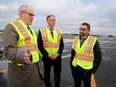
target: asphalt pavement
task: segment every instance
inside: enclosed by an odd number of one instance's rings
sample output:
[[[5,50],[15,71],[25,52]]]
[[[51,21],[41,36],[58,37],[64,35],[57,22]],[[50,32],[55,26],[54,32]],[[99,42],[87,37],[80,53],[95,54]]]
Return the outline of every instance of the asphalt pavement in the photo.
[[[99,68],[95,74],[94,75],[95,80],[97,87],[116,87],[116,74],[115,76],[116,70],[116,37],[101,37],[103,38],[99,38],[100,45],[102,49],[102,53],[103,55],[101,64]],[[70,60],[70,56],[71,48],[72,40],[70,39],[65,39],[65,45],[63,53],[62,66],[61,83],[61,87],[74,87],[73,79],[71,74],[70,65],[69,67]],[[7,87],[7,68],[8,60],[7,60],[3,57],[1,58],[0,59],[0,87]],[[54,80],[53,69],[51,72],[51,79],[52,87],[54,87]]]

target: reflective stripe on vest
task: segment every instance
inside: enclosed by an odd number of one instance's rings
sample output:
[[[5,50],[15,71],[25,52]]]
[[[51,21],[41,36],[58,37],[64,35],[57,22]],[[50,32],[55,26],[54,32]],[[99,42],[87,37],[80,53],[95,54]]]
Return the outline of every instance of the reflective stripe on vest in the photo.
[[[33,30],[32,29],[33,35],[30,34],[30,33],[20,20],[16,20],[15,22],[10,22],[14,27],[19,35],[19,41],[18,41],[16,46],[18,51],[21,51],[26,52],[28,49],[31,54],[32,56],[32,63],[38,62],[39,60],[39,54],[37,46],[37,37]],[[19,64],[19,63],[16,65],[23,66],[23,64]]]
[[[44,45],[45,48],[49,48],[53,47],[54,48],[58,48],[59,47],[59,43],[53,43],[55,44],[47,43],[45,44]]]
[[[42,32],[43,36],[43,38],[45,42],[49,42],[48,41],[47,31],[44,29],[46,28],[42,29],[43,34]]]
[[[72,65],[76,67],[78,65],[85,69],[91,69],[93,66],[94,55],[93,48],[95,44],[96,40],[96,38],[91,36],[88,36],[87,38],[81,47],[83,48],[80,48],[80,41],[79,37],[76,37],[74,40],[72,47],[75,51],[75,56],[72,62]]]
[[[95,38],[93,37],[89,37],[89,38],[85,51],[85,53],[83,54],[90,55],[90,53],[92,49],[94,41]]]
[[[87,56],[75,53],[75,58],[81,60],[88,61],[92,62],[93,60],[93,56],[89,56],[85,55]]]
[[[20,23],[19,21],[14,21],[16,22],[11,22],[12,25],[17,26],[21,34],[23,31],[23,34],[22,34],[24,38],[29,37],[30,37],[26,31]],[[31,43],[30,40],[30,38],[27,39],[23,41],[27,44]]]
[[[42,34],[44,41],[48,42],[48,37],[50,36],[48,36],[46,28],[43,28],[42,31],[43,33]],[[56,29],[58,36],[58,41],[60,41],[61,37],[61,31],[58,29]]]
[[[43,41],[43,45],[46,50],[49,54],[56,54],[58,52],[59,48],[59,46],[62,32],[61,34],[61,31],[58,29],[54,29],[54,38],[52,38],[50,31],[47,27],[42,29],[41,28],[41,32]]]
[[[28,49],[31,53],[33,51],[37,51],[39,49],[35,48],[35,45],[37,44],[35,44],[31,46],[17,46],[17,49],[20,51],[25,51],[25,53]],[[22,48],[23,48],[23,49],[22,50]]]

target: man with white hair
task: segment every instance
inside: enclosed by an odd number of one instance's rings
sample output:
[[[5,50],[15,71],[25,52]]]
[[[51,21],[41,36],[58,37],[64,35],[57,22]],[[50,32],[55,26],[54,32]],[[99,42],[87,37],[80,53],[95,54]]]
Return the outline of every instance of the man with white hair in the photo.
[[[42,82],[42,75],[40,73],[40,69],[38,67],[38,62],[40,61],[39,54],[37,46],[37,39],[36,34],[32,28],[31,26],[35,15],[34,12],[34,10],[32,6],[25,4],[23,5],[21,5],[18,10],[19,19],[16,20],[7,24],[5,27],[4,32],[4,53],[6,57],[9,61],[8,66],[8,87],[40,87],[40,86]]]

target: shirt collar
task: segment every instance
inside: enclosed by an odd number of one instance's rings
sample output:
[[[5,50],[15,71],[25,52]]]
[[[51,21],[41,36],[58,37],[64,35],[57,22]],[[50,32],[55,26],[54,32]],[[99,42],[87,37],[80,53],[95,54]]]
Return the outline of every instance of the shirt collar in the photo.
[[[81,35],[80,38],[82,40],[84,40],[89,36],[87,35],[83,37]]]
[[[26,27],[29,26],[30,28],[30,25],[25,24],[20,18],[17,20],[20,20],[22,24]]]
[[[49,28],[51,27],[47,26],[48,29],[54,31],[54,28]]]
[[[85,39],[87,36],[83,36],[85,37],[81,36],[81,38]]]

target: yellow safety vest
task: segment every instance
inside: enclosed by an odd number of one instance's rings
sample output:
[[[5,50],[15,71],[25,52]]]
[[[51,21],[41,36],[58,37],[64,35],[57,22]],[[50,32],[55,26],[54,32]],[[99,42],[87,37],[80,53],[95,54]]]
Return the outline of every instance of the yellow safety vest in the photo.
[[[26,26],[25,28],[25,26],[22,22],[21,20],[17,20],[13,22],[10,22],[14,27],[16,30],[19,36],[19,39],[16,45],[18,51],[25,51],[25,53],[28,49],[32,56],[32,63],[38,62],[39,60],[39,54],[37,44],[37,38],[36,34],[31,27],[31,30],[33,34],[33,36],[30,32],[30,30],[29,32]],[[23,66],[23,64],[19,64],[19,63],[16,65]],[[10,62],[12,62],[11,60]]]
[[[93,48],[97,39],[97,38],[92,36],[88,36],[86,40],[84,42],[82,46],[80,48],[80,41],[79,37],[76,37],[74,40],[72,45],[72,49],[75,50],[75,56],[72,62],[72,65],[75,67],[78,65],[83,68],[86,69],[92,69],[93,65],[94,57],[94,53]]]
[[[50,30],[46,27],[47,28],[40,29],[42,35],[43,45],[45,49],[48,53],[49,54],[56,54],[58,52],[61,38],[62,34],[61,30],[55,28],[54,31],[54,39],[51,35]]]

